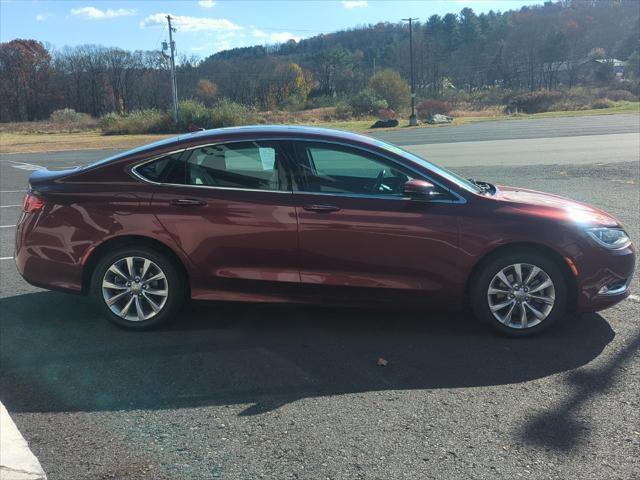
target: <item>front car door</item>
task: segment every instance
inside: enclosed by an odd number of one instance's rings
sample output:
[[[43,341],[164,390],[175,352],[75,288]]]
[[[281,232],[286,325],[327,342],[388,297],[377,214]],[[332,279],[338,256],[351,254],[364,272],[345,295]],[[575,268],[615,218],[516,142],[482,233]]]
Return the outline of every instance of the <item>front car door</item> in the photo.
[[[458,300],[450,293],[459,291],[461,279],[455,275],[458,243],[457,211],[460,202],[444,189],[434,201],[416,201],[403,196],[404,183],[411,178],[422,178],[420,174],[379,153],[357,147],[327,142],[294,141],[296,168],[295,196],[299,228],[300,272],[302,284],[330,295],[352,299],[356,297],[394,299],[396,294],[416,294],[421,299],[447,302]]]
[[[193,287],[192,298],[209,299],[269,300],[274,292],[284,293],[288,285],[294,290],[300,284],[297,257],[297,229],[296,214],[286,160],[279,142],[267,140],[263,141],[234,141],[187,149],[168,176],[168,181],[159,187],[153,196],[152,207],[160,222],[203,274]]]

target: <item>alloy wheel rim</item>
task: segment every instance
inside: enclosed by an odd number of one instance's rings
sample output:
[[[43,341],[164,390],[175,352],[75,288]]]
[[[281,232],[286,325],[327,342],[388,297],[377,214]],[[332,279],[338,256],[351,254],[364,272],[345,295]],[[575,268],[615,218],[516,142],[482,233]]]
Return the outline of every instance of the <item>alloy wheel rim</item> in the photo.
[[[523,329],[531,328],[543,322],[550,314],[555,303],[555,287],[549,275],[540,267],[526,263],[514,263],[500,270],[491,280],[487,293],[488,305],[494,317],[501,323],[510,328]]]
[[[167,302],[169,290],[167,278],[165,274],[157,264],[146,258],[138,256],[128,256],[115,261],[105,272],[102,283],[102,290],[104,301],[114,314],[128,321],[137,322],[151,319],[161,311]]]

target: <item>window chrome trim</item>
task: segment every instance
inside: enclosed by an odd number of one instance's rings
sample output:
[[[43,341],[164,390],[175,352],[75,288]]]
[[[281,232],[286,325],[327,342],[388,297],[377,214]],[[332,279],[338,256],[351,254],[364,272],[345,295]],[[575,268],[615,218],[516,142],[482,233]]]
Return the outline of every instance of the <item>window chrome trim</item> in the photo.
[[[598,296],[614,296],[624,294],[628,289],[630,285],[630,280],[628,280],[623,285],[616,288],[614,289],[604,291],[606,292],[600,293],[602,289],[602,287],[598,293]]]
[[[154,181],[142,176],[137,170],[138,168],[143,166],[154,161],[164,158],[164,157],[174,155],[179,153],[182,154],[187,150],[185,148],[181,148],[181,149],[163,153],[142,160],[127,168],[128,172],[137,178],[145,183],[156,185],[174,185],[169,183],[158,182]]]
[[[313,192],[294,190],[294,194],[326,195],[337,196],[363,198],[384,199],[388,199],[417,201],[425,203],[465,204],[467,202],[466,198],[427,175],[414,168],[392,158],[387,155],[362,146],[336,141],[330,141],[310,139],[292,139],[289,141],[303,141],[322,144],[323,143],[336,145],[363,151],[382,158],[390,162],[414,173],[421,179],[427,180],[456,198],[452,200],[414,200],[404,196],[393,195],[358,194],[335,192]]]
[[[179,150],[168,152],[145,159],[128,168],[129,172],[138,179],[145,183],[152,184],[158,186],[165,186],[189,188],[203,188],[219,190],[244,191],[253,192],[275,193],[286,194],[293,194],[293,190],[273,190],[255,189],[235,187],[209,186],[207,185],[179,184],[164,182],[158,182],[148,179],[140,174],[137,169],[147,164],[165,157],[178,153],[184,153],[199,148],[216,145],[222,143],[238,143],[236,142],[218,142],[209,144],[197,146],[189,148],[184,148]]]
[[[164,186],[204,188],[218,190],[224,190],[271,193],[316,195],[361,198],[385,199],[411,201],[419,201],[424,203],[467,204],[467,199],[456,191],[452,190],[430,176],[387,155],[362,146],[333,140],[325,140],[290,137],[274,137],[247,139],[235,139],[208,143],[187,147],[157,155],[143,160],[128,168],[129,172],[143,182],[159,186]],[[256,142],[261,141],[297,141],[336,145],[363,151],[382,158],[394,164],[411,171],[420,177],[436,185],[456,198],[452,200],[412,200],[407,197],[399,196],[324,192],[310,192],[291,189],[287,190],[269,190],[234,187],[228,187],[157,182],[145,178],[137,172],[137,168],[164,157],[178,153],[182,154],[196,149],[209,147],[222,144]]]

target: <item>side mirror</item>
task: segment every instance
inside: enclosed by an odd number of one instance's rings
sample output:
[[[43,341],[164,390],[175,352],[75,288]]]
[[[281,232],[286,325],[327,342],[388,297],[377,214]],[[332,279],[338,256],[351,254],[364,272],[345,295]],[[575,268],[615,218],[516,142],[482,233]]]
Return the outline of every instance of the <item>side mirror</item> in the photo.
[[[411,179],[404,184],[404,195],[412,199],[419,200],[429,200],[440,195],[441,193],[433,184],[427,181],[418,179]]]

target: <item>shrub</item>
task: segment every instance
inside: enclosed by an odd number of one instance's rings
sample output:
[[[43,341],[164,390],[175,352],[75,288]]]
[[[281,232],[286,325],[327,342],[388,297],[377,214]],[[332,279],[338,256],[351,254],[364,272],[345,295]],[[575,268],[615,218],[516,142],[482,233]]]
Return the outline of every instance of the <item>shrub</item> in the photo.
[[[89,122],[91,121],[91,116],[85,113],[76,112],[74,109],[68,108],[56,110],[50,114],[50,121],[56,124],[61,124],[65,125],[72,124],[77,124]]]
[[[376,113],[379,109],[384,109],[388,107],[387,101],[382,98],[371,88],[365,88],[357,94],[351,97],[348,102],[351,107],[353,114],[358,116],[363,115],[368,115]]]
[[[551,110],[552,106],[562,100],[564,96],[562,92],[552,91],[535,91],[517,95],[512,97],[506,109],[511,112],[534,113],[545,112]]]
[[[418,104],[416,108],[419,119],[426,120],[435,114],[440,114],[447,115],[451,111],[451,107],[449,103],[445,101],[433,99],[427,99],[422,101]]]
[[[602,96],[612,101],[638,101],[638,97],[637,97],[632,93],[626,90],[609,90],[611,91],[603,92]]]
[[[387,120],[396,119],[397,115],[395,111],[391,109],[385,108],[381,108],[383,109],[378,110],[377,115],[379,119],[383,120]]]
[[[381,70],[373,75],[369,82],[369,87],[380,97],[386,100],[389,108],[396,110],[404,108],[408,105],[410,98],[410,89],[408,84],[403,80],[398,72],[391,70]]]
[[[217,103],[215,107],[209,108],[197,100],[189,100],[181,101],[178,106],[178,131],[187,132],[193,126],[204,128],[214,128],[235,126],[256,123],[256,116],[254,111],[242,105],[223,99]],[[99,125],[104,134],[125,134],[160,133],[174,131],[171,111],[164,112],[154,109],[132,111],[124,116],[114,113],[109,113],[101,117],[99,121]]]
[[[104,134],[132,134],[155,133],[162,133],[167,131],[171,131],[170,125],[171,125],[170,117],[164,112],[154,109],[145,109],[131,112],[125,115],[121,115],[114,113],[110,113],[106,114],[99,119],[99,126]]]
[[[341,102],[336,105],[335,111],[335,118],[342,120],[346,120],[350,119],[353,115],[353,110],[350,104],[346,102]]]
[[[225,99],[221,99],[214,107],[209,108],[200,102],[193,100],[187,100],[179,102],[178,113],[178,131],[188,131],[193,127],[205,128],[206,129],[228,127],[250,124],[256,122],[255,114],[252,110],[240,104]]]
[[[594,109],[603,109],[612,107],[614,105],[612,101],[606,98],[601,98],[592,103],[591,107]]]
[[[255,110],[238,103],[226,99],[222,99],[211,110],[211,124],[204,128],[217,128],[237,126],[252,124],[257,123],[257,116]]]
[[[116,130],[120,127],[117,125],[120,120],[121,116],[113,112],[111,112],[104,115],[99,119],[98,124],[103,133],[107,134],[120,133]]]
[[[307,108],[313,109],[315,108],[332,107],[337,105],[338,101],[336,97],[329,95],[319,95],[317,96],[309,96],[307,100]]]
[[[202,128],[211,128],[211,111],[202,102],[195,100],[183,100],[178,103],[178,131],[189,131],[192,125]]]
[[[294,94],[285,99],[280,105],[281,109],[292,112],[304,110],[306,106],[306,100],[303,96],[298,94]]]

